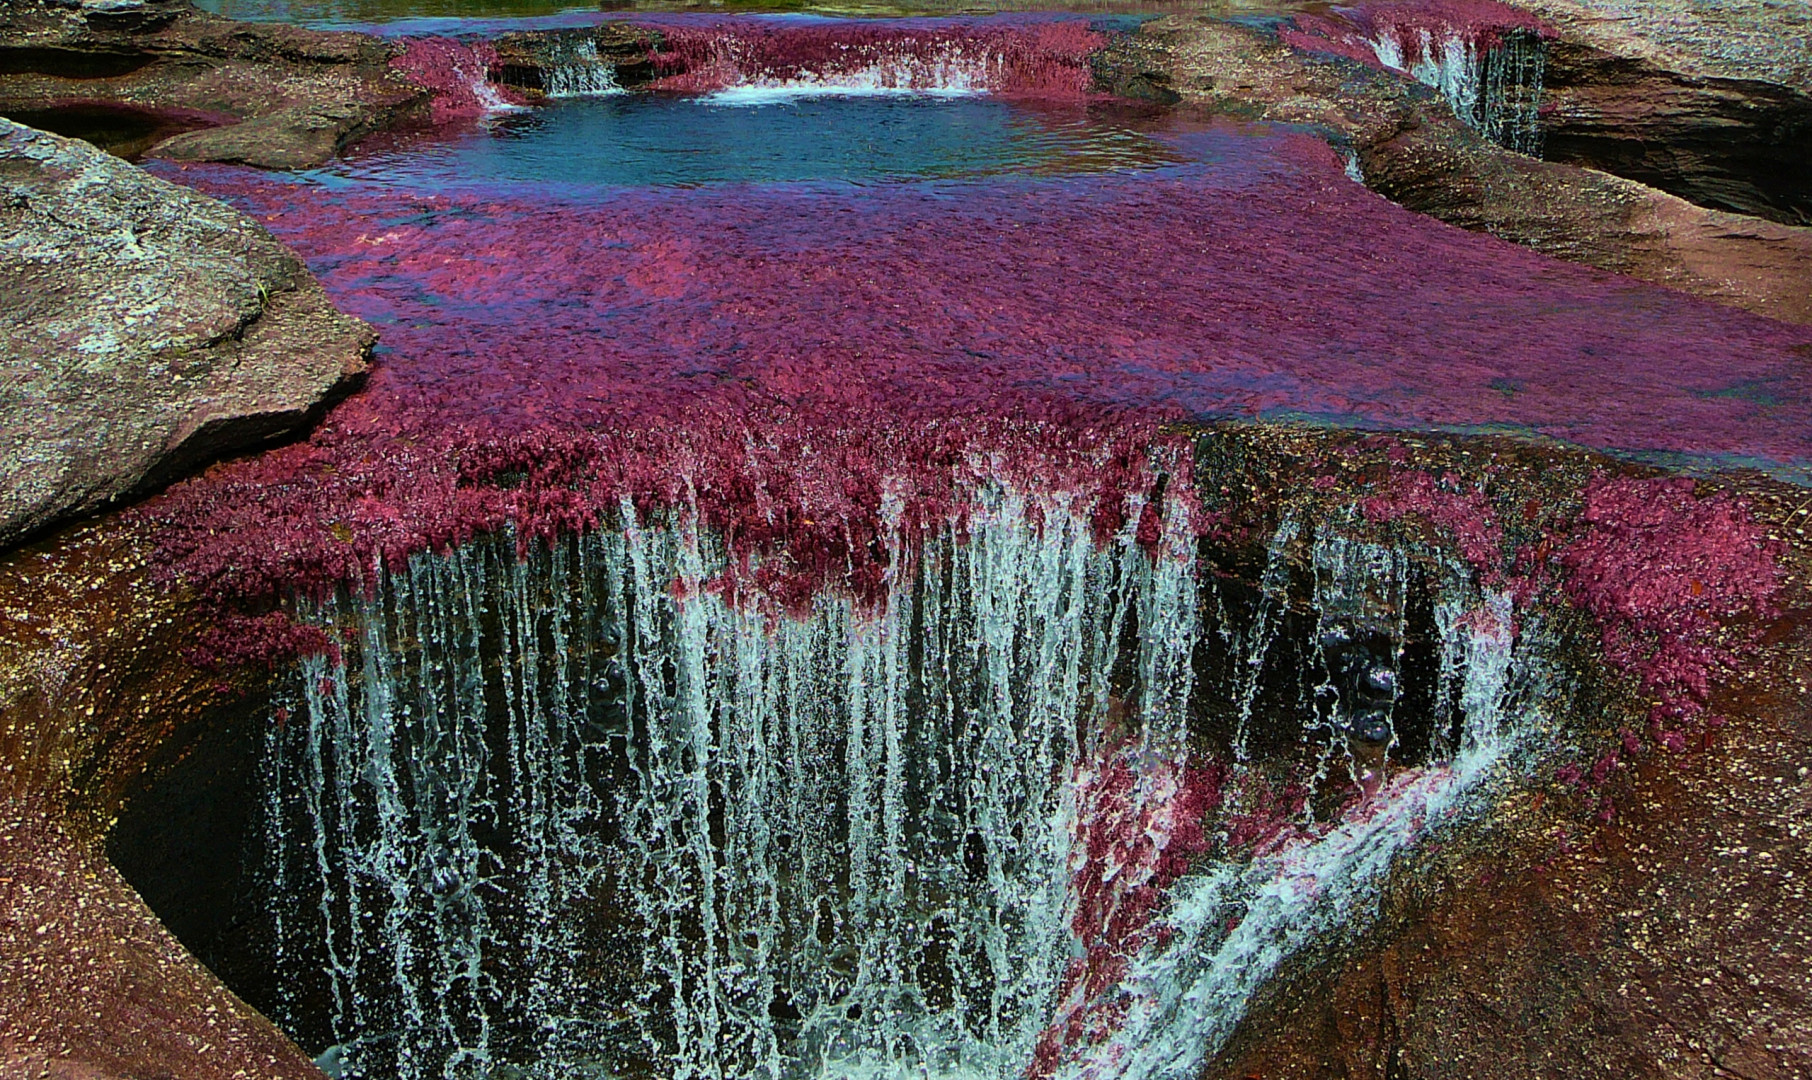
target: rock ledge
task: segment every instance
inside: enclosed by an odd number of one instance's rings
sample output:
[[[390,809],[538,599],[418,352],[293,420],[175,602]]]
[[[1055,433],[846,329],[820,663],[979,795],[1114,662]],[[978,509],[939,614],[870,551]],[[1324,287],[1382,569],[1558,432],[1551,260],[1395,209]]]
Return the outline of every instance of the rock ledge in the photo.
[[[354,385],[375,335],[365,324],[336,312],[301,260],[250,219],[224,204],[151,176],[86,144],[0,120],[0,446],[0,546],[160,485],[214,458],[293,432],[321,404]]]

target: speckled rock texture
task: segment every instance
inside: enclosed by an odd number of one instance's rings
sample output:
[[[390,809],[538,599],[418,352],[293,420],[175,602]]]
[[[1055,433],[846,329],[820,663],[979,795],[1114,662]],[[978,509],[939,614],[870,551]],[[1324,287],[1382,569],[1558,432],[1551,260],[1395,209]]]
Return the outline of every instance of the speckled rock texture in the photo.
[[[1264,28],[1179,14],[1152,22],[1111,49],[1102,62],[1108,81],[1153,81],[1180,96],[1184,105],[1247,119],[1309,125],[1346,150],[1367,185],[1406,207],[1468,229],[1487,232],[1550,255],[1681,289],[1785,321],[1812,323],[1812,230],[1695,204],[1680,196],[1601,170],[1528,157],[1496,146],[1460,122],[1433,92],[1401,76],[1339,57],[1289,48]]]
[[[270,168],[299,168],[320,164],[353,139],[426,109],[427,93],[389,66],[393,47],[369,35],[312,31],[286,25],[240,23],[201,12],[186,0],[10,0],[0,5],[0,115],[46,117],[45,127],[59,110],[105,108],[123,110],[146,124],[165,128],[150,155],[188,161],[235,162]]]
[[[1812,3],[1807,0],[1523,0],[1517,6],[1541,15],[1557,27],[1564,38],[1685,74],[1767,82],[1803,92],[1812,92]]]
[[[112,517],[0,555],[0,1078],[7,1080],[238,1080],[321,1080],[309,1059],[266,1019],[242,1003],[180,945],[105,857],[102,838],[127,791],[160,755],[178,754],[217,691],[213,680],[180,661],[191,641],[179,593],[154,584],[132,535]]]
[[[1738,481],[1772,534],[1784,542],[1788,589],[1784,615],[1769,627],[1759,660],[1713,694],[1711,703],[1729,722],[1700,732],[1679,750],[1608,756],[1592,776],[1544,775],[1500,800],[1482,831],[1450,840],[1400,869],[1373,932],[1298,964],[1263,994],[1226,1051],[1205,1072],[1210,1080],[1510,1078],[1521,1080],[1804,1080],[1812,1071],[1812,829],[1812,623],[1808,622],[1807,500],[1805,490]]]
[[[1804,165],[1812,159],[1812,6],[1800,0],[1731,3],[1683,2],[1642,3],[1570,0],[1529,5],[1551,18],[1560,35],[1548,50],[1544,115],[1549,158],[1598,168],[1660,188],[1698,204],[1802,226],[1812,224],[1812,179]]]
[[[207,461],[296,430],[316,407],[357,380],[374,333],[362,323],[337,313],[299,258],[243,214],[185,188],[161,181],[87,145],[0,120],[0,435],[0,546],[169,481]]]

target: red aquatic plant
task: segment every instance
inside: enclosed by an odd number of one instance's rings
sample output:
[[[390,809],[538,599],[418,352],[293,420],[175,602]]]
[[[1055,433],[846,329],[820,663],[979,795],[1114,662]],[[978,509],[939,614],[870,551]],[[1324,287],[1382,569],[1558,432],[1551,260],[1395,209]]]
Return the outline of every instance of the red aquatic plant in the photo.
[[[724,20],[662,26],[661,47],[650,55],[659,74],[651,89],[697,93],[737,86],[800,83],[920,90],[957,89],[1049,96],[1080,96],[1090,89],[1089,54],[1105,46],[1106,38],[1083,22],[1071,20],[1007,23],[967,21],[876,24],[847,22],[797,24]]]
[[[496,50],[487,42],[466,43],[446,38],[425,37],[404,39],[402,52],[391,59],[391,66],[407,75],[411,81],[432,92],[430,107],[433,122],[438,124],[460,119],[477,117],[496,110],[522,105],[520,95],[512,89],[488,82],[488,71],[497,59]]]
[[[1071,861],[1071,927],[1084,953],[1069,963],[1059,988],[1055,1019],[1040,1037],[1027,1076],[1053,1076],[1069,1059],[1114,1034],[1128,1008],[1116,992],[1133,957],[1164,930],[1160,919],[1169,888],[1210,845],[1203,820],[1220,805],[1226,770],[1218,765],[1189,765],[1124,746],[1099,750],[1094,760],[1078,765],[1074,779],[1077,800]]]
[[[157,168],[239,204],[304,254],[337,303],[380,327],[385,345],[365,390],[342,403],[305,442],[209,471],[143,506],[162,565],[213,595],[267,606],[276,595],[356,584],[416,553],[509,528],[525,544],[614,523],[625,513],[687,521],[727,538],[729,576],[704,586],[797,609],[825,586],[876,597],[915,536],[954,525],[988,484],[1059,495],[1104,538],[1148,543],[1190,495],[1184,437],[1158,438],[1169,421],[1306,414],[1377,427],[1512,425],[1593,446],[1803,462],[1812,457],[1812,389],[1798,353],[1812,333],[1567,264],[1406,212],[1347,180],[1328,147],[1310,137],[1184,126],[1167,138],[1197,162],[1150,174],[848,187],[804,184],[563,194],[471,187],[434,192],[363,183],[332,186],[227,167]],[[1427,477],[1380,492],[1379,513],[1425,513],[1483,563],[1493,539],[1468,496]],[[1772,386],[1766,407],[1731,385]],[[1178,476],[1146,514],[1162,474]],[[1511,396],[1490,389],[1509,378],[1525,388]]]
[[[1691,479],[1599,477],[1588,487],[1576,537],[1559,553],[1567,594],[1597,621],[1609,662],[1633,676],[1653,701],[1649,718],[1652,738],[1673,750],[1685,747],[1681,728],[1704,717],[1713,683],[1731,673],[1754,648],[1758,621],[1771,618],[1784,581],[1777,545],[1768,539],[1744,502],[1722,492],[1700,497]]]
[[[1365,517],[1372,522],[1389,522],[1411,515],[1437,528],[1485,584],[1496,585],[1503,581],[1504,535],[1490,499],[1479,489],[1467,486],[1458,476],[1450,473],[1438,477],[1422,469],[1395,473],[1378,492],[1362,502]]]

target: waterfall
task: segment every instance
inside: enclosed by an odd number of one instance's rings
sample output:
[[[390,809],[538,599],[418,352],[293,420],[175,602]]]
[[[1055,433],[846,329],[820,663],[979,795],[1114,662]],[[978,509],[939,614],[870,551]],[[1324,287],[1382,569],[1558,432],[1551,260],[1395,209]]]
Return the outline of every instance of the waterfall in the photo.
[[[404,73],[414,82],[432,91],[431,114],[435,123],[521,110],[522,106],[489,81],[489,68],[496,59],[495,48],[485,42],[469,44],[444,38],[402,38],[403,51],[391,60],[391,65]]]
[[[1426,28],[1386,26],[1367,42],[1383,66],[1405,73],[1436,90],[1449,102],[1458,117],[1489,139],[1509,149],[1539,157],[1542,142],[1539,119],[1546,59],[1546,45],[1539,35],[1525,31],[1506,31],[1493,43],[1482,42],[1478,33],[1453,29],[1438,37]]]
[[[543,71],[543,85],[546,95],[553,98],[609,96],[627,92],[617,83],[614,67],[599,56],[595,42],[588,39],[559,42],[549,49],[548,65]]]
[[[1456,566],[1286,522],[1254,598],[1213,583],[1183,522],[1171,522],[1155,557],[1132,526],[1100,545],[1080,504],[1000,493],[932,539],[888,552],[893,582],[874,611],[827,594],[802,618],[736,607],[712,587],[725,556],[686,524],[637,523],[518,555],[506,540],[420,555],[314,613],[345,639],[342,660],[312,659],[275,715],[267,770],[268,884],[288,996],[272,1008],[280,1022],[333,1041],[322,1062],[344,1076],[972,1077],[1188,1075],[1236,1023],[1251,990],[1297,947],[1362,909],[1396,854],[1461,804],[1524,727],[1509,692],[1527,667],[1504,598],[1480,595]],[[1213,825],[1252,810],[1250,794],[1282,760],[1264,741],[1281,742],[1313,785],[1370,784],[1354,808],[1329,818],[1306,806],[1282,815],[1262,843],[1229,842]],[[1383,763],[1382,748],[1412,741],[1411,704],[1418,715],[1452,707],[1460,741],[1400,767]],[[1272,715],[1279,673],[1313,688],[1291,715]],[[1404,658],[1416,633],[1439,639],[1423,670]],[[1303,647],[1285,629],[1307,625],[1319,636]]]
[[[1479,129],[1488,138],[1507,148],[1536,157],[1542,154],[1543,132],[1540,120],[1547,55],[1547,44],[1537,35],[1529,33],[1508,33],[1498,47],[1487,50],[1477,118]]]
[[[652,55],[658,74],[653,89],[705,94],[718,103],[751,103],[826,95],[967,95],[997,92],[1073,98],[1086,94],[1093,83],[1087,57],[1106,43],[1104,38],[1081,21],[1067,19],[1026,23],[973,21],[928,23],[833,21],[819,23],[741,22],[664,28],[662,50]]]

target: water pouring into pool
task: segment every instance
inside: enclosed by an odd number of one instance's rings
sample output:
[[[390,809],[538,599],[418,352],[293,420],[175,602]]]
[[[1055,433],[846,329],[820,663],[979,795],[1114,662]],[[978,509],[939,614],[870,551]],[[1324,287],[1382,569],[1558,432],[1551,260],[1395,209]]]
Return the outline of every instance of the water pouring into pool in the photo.
[[[954,531],[910,553],[874,610],[826,599],[803,619],[741,611],[701,586],[721,569],[722,550],[689,529],[631,527],[519,558],[504,544],[420,557],[310,616],[347,643],[339,658],[308,661],[269,726],[260,904],[271,919],[269,1009],[345,1075],[852,1076],[1186,1076],[1238,1020],[1247,995],[1298,946],[1351,915],[1401,850],[1457,809],[1532,723],[1512,700],[1536,687],[1537,656],[1513,637],[1507,600],[1474,590],[1457,564],[1286,523],[1256,596],[1204,581],[1192,536],[1172,532],[1150,553],[1128,532],[1101,544],[1064,500],[1037,503],[1003,492]]]
[[[431,127],[370,138],[325,167],[281,175],[223,166],[152,166],[244,208],[305,256],[339,305],[383,330],[371,380],[304,441],[216,469],[147,505],[161,565],[206,597],[219,624],[195,661],[282,667],[264,730],[245,893],[235,901],[237,989],[340,1077],[1192,1078],[1229,1037],[1259,987],[1303,950],[1364,920],[1387,874],[1427,836],[1471,814],[1548,719],[1553,640],[1501,528],[1474,520],[1483,497],[1450,474],[1390,474],[1391,506],[1231,525],[1188,432],[1216,419],[1284,416],[1340,426],[1531,432],[1616,452],[1790,465],[1807,459],[1810,397],[1731,394],[1737,385],[1801,386],[1806,332],[1530,253],[1405,212],[1364,189],[1316,134],[1110,103],[1089,91],[1087,23],[1046,18],[879,23],[671,18],[629,68],[584,31],[520,46],[423,37],[396,61],[440,89]],[[1479,72],[1530,91],[1534,60],[1428,54],[1429,78],[1470,78],[1472,120],[1522,139],[1529,119],[1480,103]],[[1430,514],[1441,543],[1380,533],[1405,512]]]

